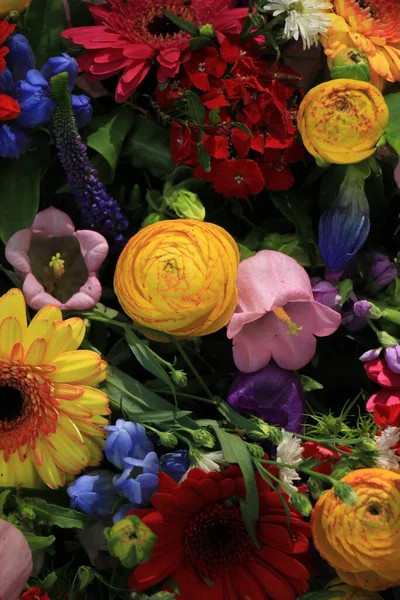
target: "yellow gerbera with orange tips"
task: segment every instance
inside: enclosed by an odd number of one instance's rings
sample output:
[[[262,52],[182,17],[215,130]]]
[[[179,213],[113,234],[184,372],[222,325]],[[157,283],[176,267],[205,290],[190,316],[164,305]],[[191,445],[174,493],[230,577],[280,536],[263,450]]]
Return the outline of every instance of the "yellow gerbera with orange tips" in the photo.
[[[71,318],[63,321],[61,311],[53,306],[44,306],[28,325],[24,297],[20,290],[12,289],[0,298],[0,486],[40,487],[43,482],[54,489],[62,486],[85,467],[101,464],[104,435],[103,427],[108,421],[103,415],[109,414],[108,399],[103,392],[93,387],[105,379],[107,374],[107,365],[96,352],[78,349],[85,335],[85,325],[81,318]]]
[[[356,48],[367,56],[371,73],[371,83],[382,91],[386,81],[391,82],[400,81],[400,17],[398,0],[333,0],[332,26],[326,34],[320,36],[320,40],[325,49],[329,67],[337,54],[347,48]]]

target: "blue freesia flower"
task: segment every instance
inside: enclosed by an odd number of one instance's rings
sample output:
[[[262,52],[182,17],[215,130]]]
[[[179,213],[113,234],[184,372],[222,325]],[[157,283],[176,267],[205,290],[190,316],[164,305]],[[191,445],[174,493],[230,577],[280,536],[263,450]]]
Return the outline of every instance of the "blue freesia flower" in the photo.
[[[158,483],[158,478],[157,474],[160,468],[159,460],[155,452],[149,452],[143,459],[129,458],[125,458],[124,463],[125,469],[121,475],[114,478],[114,484],[117,490],[125,496],[130,503],[137,507],[146,505],[150,502],[152,494],[157,491]]]
[[[44,78],[48,81],[53,77],[61,73],[67,72],[69,80],[70,92],[73,88],[78,74],[78,63],[74,58],[65,53],[60,56],[52,57],[46,61],[40,71]]]
[[[339,191],[338,196],[332,204],[322,215],[319,222],[319,248],[322,259],[330,273],[339,273],[346,268],[366,241],[370,230],[369,205],[364,189],[364,175],[354,166],[350,166],[347,170],[346,177]]]
[[[68,487],[67,492],[71,500],[71,508],[80,510],[93,518],[100,517],[104,517],[110,514],[115,503],[119,497],[118,493],[113,484],[113,473],[104,470],[100,470],[78,478]]]
[[[8,39],[9,52],[6,57],[7,67],[0,76],[0,92],[8,95],[16,99],[20,105],[21,113],[15,120],[4,122],[0,125],[0,157],[18,158],[28,150],[34,128],[48,123],[51,119],[56,105],[52,97],[49,81],[52,76],[64,71],[68,72],[71,90],[75,82],[78,72],[78,66],[75,59],[65,54],[59,57],[53,57],[46,62],[41,71],[35,70],[35,58],[28,41],[22,34],[17,34]],[[76,96],[72,95],[71,98],[73,111],[76,116],[78,128],[89,124],[92,114],[92,108],[90,104],[90,99],[83,95]]]
[[[160,462],[161,472],[168,474],[176,483],[179,483],[184,474],[188,471],[190,464],[187,450],[180,450],[175,452],[165,454],[160,458]]]
[[[121,470],[125,468],[124,459],[129,458],[144,459],[147,454],[153,450],[153,445],[147,437],[145,428],[139,424],[126,421],[122,419],[118,419],[115,425],[103,427],[106,430],[111,432],[106,440],[104,449],[107,459],[115,466]]]
[[[35,69],[36,63],[34,54],[26,37],[21,34],[17,34],[11,37],[10,37],[6,45],[9,49],[9,53],[7,56],[7,65],[12,75],[12,79],[15,81],[25,79],[27,72],[32,69]]]

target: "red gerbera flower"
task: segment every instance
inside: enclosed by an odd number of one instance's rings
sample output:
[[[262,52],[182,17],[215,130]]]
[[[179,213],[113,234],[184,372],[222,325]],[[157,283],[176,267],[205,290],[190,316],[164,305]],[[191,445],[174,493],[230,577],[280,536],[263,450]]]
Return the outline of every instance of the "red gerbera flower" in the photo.
[[[290,528],[280,497],[266,486],[262,486],[260,497],[260,513],[256,529],[260,547],[255,546],[248,535],[238,506],[233,497],[243,496],[243,477],[239,469],[233,467],[224,474],[216,472],[206,473],[198,469],[191,470],[186,480],[178,486],[171,478],[164,474],[160,474],[159,488],[161,493],[154,494],[152,500],[155,510],[144,512],[133,510],[158,537],[150,561],[137,567],[129,580],[130,588],[139,591],[145,590],[163,581],[169,576],[177,583],[180,591],[178,598],[185,600],[280,600],[293,600],[308,590],[307,581],[310,575],[305,565],[309,560],[308,554],[310,529],[309,524],[303,522],[297,513],[290,509]]]
[[[131,96],[147,74],[151,65],[156,60],[159,64],[157,79],[162,82],[177,75],[181,64],[190,58],[189,43],[191,38],[190,34],[180,29],[164,16],[163,10],[170,12],[198,26],[211,23],[219,33],[239,33],[241,29],[240,20],[246,17],[248,11],[244,8],[234,9],[230,0],[196,0],[186,3],[181,0],[107,0],[106,4],[99,6],[88,6],[96,22],[95,26],[71,28],[63,32],[63,36],[82,46],[87,50],[79,60],[81,70],[87,72],[88,78],[101,80],[123,71],[116,90],[116,102],[122,102]]]
[[[214,187],[217,192],[229,197],[246,198],[251,195],[259,193],[264,187],[264,179],[258,165],[253,160],[245,159],[239,159],[237,160],[229,160],[219,162],[215,169]]]
[[[20,595],[20,600],[50,600],[50,596],[46,593],[42,593],[41,589],[37,587],[33,587],[28,590],[22,593],[21,597]]]

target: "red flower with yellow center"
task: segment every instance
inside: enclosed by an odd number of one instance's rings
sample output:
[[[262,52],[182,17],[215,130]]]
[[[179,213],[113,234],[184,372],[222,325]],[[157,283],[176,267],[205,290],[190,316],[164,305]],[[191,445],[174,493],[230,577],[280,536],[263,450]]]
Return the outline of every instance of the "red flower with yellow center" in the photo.
[[[105,379],[107,365],[96,352],[78,349],[85,335],[85,326],[81,318],[72,318],[63,322],[61,311],[53,306],[47,306],[40,310],[28,326],[24,298],[21,290],[13,289],[0,298],[0,481],[3,486],[39,487],[42,480],[51,488],[57,488],[64,485],[67,479],[89,466],[96,466],[101,463],[104,434],[103,426],[108,422],[102,415],[109,414],[107,395],[92,387]]]
[[[331,64],[336,55],[347,48],[354,47],[367,55],[371,72],[371,82],[382,91],[385,81],[391,82],[400,81],[400,12],[398,0],[334,0],[333,4],[332,27],[327,33],[319,37]]]
[[[152,496],[153,510],[133,511],[158,536],[150,561],[137,567],[129,580],[130,588],[139,591],[145,590],[171,577],[180,589],[177,598],[181,600],[278,600],[294,600],[308,590],[307,581],[310,575],[306,565],[309,561],[308,550],[309,525],[303,522],[297,513],[290,509],[290,525],[280,498],[262,479],[259,485],[260,513],[256,528],[259,547],[253,544],[246,530],[236,498],[245,495],[242,472],[235,465],[223,473],[215,472],[206,473],[199,469],[191,470],[187,478],[178,486],[168,475],[159,474],[159,492]]]
[[[64,32],[62,36],[82,46],[87,50],[79,60],[80,69],[87,73],[88,79],[101,80],[123,71],[116,90],[116,102],[122,102],[131,96],[147,74],[154,61],[158,63],[158,81],[163,82],[177,74],[181,64],[190,58],[189,43],[192,35],[180,29],[165,16],[163,11],[171,13],[199,27],[206,24],[213,25],[216,31],[226,34],[241,32],[240,20],[246,17],[249,9],[241,8],[231,8],[232,4],[231,0],[192,0],[188,3],[184,0],[108,0],[105,5],[88,7],[96,22],[95,26],[71,28]]]

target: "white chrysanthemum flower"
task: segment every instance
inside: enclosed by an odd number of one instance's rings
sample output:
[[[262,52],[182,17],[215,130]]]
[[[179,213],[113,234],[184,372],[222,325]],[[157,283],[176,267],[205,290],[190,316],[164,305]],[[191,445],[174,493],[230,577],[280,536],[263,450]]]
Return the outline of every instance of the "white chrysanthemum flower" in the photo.
[[[295,466],[299,465],[302,461],[303,449],[301,445],[301,440],[292,433],[282,430],[283,437],[282,442],[278,445],[276,455],[276,461],[278,462],[291,464]],[[284,467],[279,467],[279,479],[284,483],[290,486],[293,490],[297,490],[296,486],[293,485],[293,482],[300,479],[300,476],[294,468]]]
[[[269,0],[263,9],[273,13],[273,18],[285,12],[286,14],[284,33],[288,39],[292,38],[297,41],[301,36],[304,49],[309,49],[313,44],[318,45],[319,35],[326,33],[331,26],[331,18],[328,11],[332,8],[332,4],[324,0],[301,0],[297,1],[289,0]]]
[[[391,448],[399,442],[400,438],[400,428],[391,426],[383,429],[381,436],[375,436],[376,448],[378,455],[376,461],[376,467],[384,469],[397,469],[400,465],[400,457],[396,456],[395,451]]]
[[[212,471],[216,471],[220,472],[221,466],[225,466],[227,464],[223,456],[222,451],[215,451],[208,453],[199,453],[199,456],[194,456],[195,452],[191,454],[191,465],[190,467],[183,476],[180,481],[181,482],[186,479],[190,470],[194,468],[198,468],[202,470],[207,473]]]

